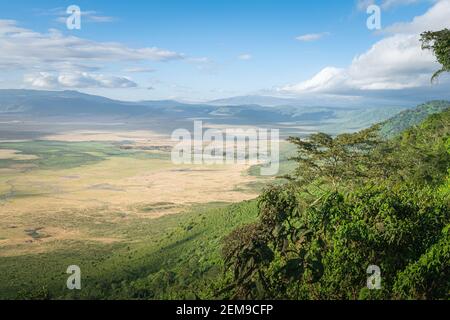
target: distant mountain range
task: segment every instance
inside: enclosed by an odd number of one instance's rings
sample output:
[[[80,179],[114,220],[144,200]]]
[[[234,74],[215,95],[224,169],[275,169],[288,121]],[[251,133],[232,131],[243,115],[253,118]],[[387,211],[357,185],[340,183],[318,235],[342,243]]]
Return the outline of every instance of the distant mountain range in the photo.
[[[355,131],[386,120],[405,110],[405,107],[326,107],[309,107],[296,104],[295,100],[270,97],[250,96],[213,101],[206,104],[191,104],[168,100],[131,102],[119,101],[73,91],[0,90],[0,120],[17,121],[24,120],[38,122],[43,119],[58,118],[69,124],[81,119],[86,122],[93,121],[106,123],[112,119],[125,122],[129,125],[140,122],[141,127],[150,127],[169,131],[198,119],[211,124],[253,126],[268,126],[284,130],[289,134],[303,133],[321,131],[333,134],[347,131]],[[419,119],[425,119],[427,112],[442,109],[446,102],[433,102],[428,106],[435,106],[422,111],[413,111],[404,113],[391,120],[392,127],[400,127],[402,123],[410,120],[404,120],[405,115],[413,114]],[[386,132],[393,131],[386,126]]]
[[[210,119],[222,123],[245,124],[255,124],[294,121],[305,119],[311,119],[319,121],[332,116],[332,111],[327,109],[322,110],[303,108],[272,108],[255,105],[225,106],[201,104],[188,104],[175,101],[150,101],[130,102],[118,101],[96,96],[84,94],[74,91],[55,91],[5,90],[0,90],[0,114],[13,114],[18,117],[22,115],[31,115],[35,117],[76,117],[103,116],[133,119],[156,118],[183,120],[195,118],[202,119]]]
[[[0,113],[26,113],[55,115],[96,114],[126,114],[130,115],[146,113],[150,111],[171,112],[177,113],[188,110],[192,114],[200,113],[204,116],[212,112],[217,115],[221,114],[232,115],[244,115],[251,111],[263,114],[270,113],[271,115],[278,114],[274,120],[295,118],[308,113],[324,112],[337,109],[354,109],[356,108],[314,107],[303,106],[292,99],[288,99],[260,96],[253,96],[237,97],[203,103],[186,103],[170,100],[129,102],[113,100],[103,97],[85,94],[75,91],[46,91],[24,90],[0,90]]]

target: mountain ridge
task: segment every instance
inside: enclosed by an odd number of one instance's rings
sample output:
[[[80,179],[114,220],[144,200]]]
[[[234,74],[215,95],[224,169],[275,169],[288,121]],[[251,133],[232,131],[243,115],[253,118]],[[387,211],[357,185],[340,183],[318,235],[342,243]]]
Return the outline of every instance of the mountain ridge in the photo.
[[[382,136],[388,138],[393,137],[401,133],[409,128],[419,124],[426,120],[430,115],[441,113],[450,108],[450,101],[442,100],[433,100],[419,105],[415,108],[405,110],[381,123],[381,127],[380,132]]]
[[[254,126],[268,126],[287,129],[287,134],[305,133],[317,130],[333,134],[348,131],[355,131],[395,117],[401,111],[405,111],[405,107],[351,107],[285,106],[270,107],[250,104],[233,106],[225,105],[191,104],[170,100],[128,102],[72,91],[47,91],[12,89],[0,90],[0,117],[7,121],[24,119],[37,121],[54,117],[63,118],[66,122],[78,118],[88,121],[95,119],[122,119],[130,123],[139,123],[143,121],[149,121],[158,122],[160,128],[174,126],[179,127],[195,120],[203,120],[212,124]]]

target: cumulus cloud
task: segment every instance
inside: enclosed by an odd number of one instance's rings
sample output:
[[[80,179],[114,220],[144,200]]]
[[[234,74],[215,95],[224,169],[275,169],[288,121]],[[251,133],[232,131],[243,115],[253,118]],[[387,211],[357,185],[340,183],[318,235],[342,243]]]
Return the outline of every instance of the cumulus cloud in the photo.
[[[60,32],[53,29],[46,33],[39,33],[24,28],[18,27],[16,22],[11,20],[0,20],[0,61],[18,63],[29,65],[60,63],[93,63],[117,61],[144,61],[148,60],[159,61],[165,61],[183,59],[185,55],[175,52],[155,47],[137,48],[130,48],[118,43],[108,42],[97,42],[73,36],[65,36]]]
[[[137,87],[137,84],[130,79],[126,77],[109,76],[101,74],[91,74],[85,72],[58,74],[43,72],[32,74],[28,74],[24,76],[24,82],[32,87],[42,89],[71,88],[128,88]]]
[[[364,93],[388,90],[397,91],[429,87],[431,75],[440,68],[431,52],[422,50],[420,40],[420,32],[427,30],[439,30],[450,26],[450,0],[442,0],[436,4],[423,15],[415,18],[411,22],[391,26],[388,30],[395,34],[389,34],[384,38],[373,45],[368,51],[355,57],[350,65],[346,68],[337,68],[330,66],[323,69],[310,79],[299,83],[285,86],[278,90],[282,92],[296,94],[306,94],[312,92],[327,94],[358,95]]]
[[[175,60],[187,60],[184,54],[169,50],[155,47],[132,48],[119,43],[94,41],[70,35],[65,35],[60,31],[52,29],[45,33],[38,32],[19,26],[15,20],[0,20],[0,72],[19,72],[24,75],[25,84],[39,88],[69,87],[80,88],[92,87],[111,88],[127,88],[137,86],[134,82],[122,76],[108,75],[111,71],[106,71],[111,64],[123,66],[129,64],[144,63],[150,61],[165,62]],[[128,72],[149,72],[154,70],[147,68],[129,68]]]
[[[58,85],[58,80],[56,76],[50,73],[46,72],[39,72],[41,73],[33,74],[28,74],[24,76],[24,82],[32,87],[36,88],[47,89],[56,88]]]
[[[318,40],[326,36],[330,35],[330,33],[328,32],[325,32],[321,33],[314,33],[301,35],[296,37],[296,40],[305,42],[309,42]]]
[[[304,92],[322,92],[327,91],[331,89],[335,89],[339,83],[345,80],[345,70],[343,69],[332,67],[326,67],[317,74],[312,78],[303,82],[294,85],[290,85],[286,86],[282,89],[284,91],[301,93]]]
[[[424,31],[435,31],[450,27],[450,1],[446,0],[439,1],[424,15],[415,17],[411,22],[403,23],[397,23],[390,26],[385,29],[386,32],[395,33],[410,33],[419,34]]]

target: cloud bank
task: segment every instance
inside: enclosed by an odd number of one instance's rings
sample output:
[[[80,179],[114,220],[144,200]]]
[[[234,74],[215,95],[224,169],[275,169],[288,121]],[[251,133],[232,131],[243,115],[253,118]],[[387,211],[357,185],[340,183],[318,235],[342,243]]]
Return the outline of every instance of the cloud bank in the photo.
[[[0,72],[12,72],[23,71],[25,84],[38,88],[60,87],[79,88],[95,87],[110,88],[129,88],[138,85],[124,76],[97,74],[92,73],[102,70],[108,64],[138,63],[152,61],[164,62],[185,59],[185,54],[155,47],[131,48],[119,43],[107,42],[98,42],[73,36],[63,35],[60,31],[52,29],[45,33],[40,33],[18,26],[17,22],[12,20],[0,20]]]
[[[433,5],[424,15],[416,17],[410,22],[395,24],[385,29],[385,37],[376,43],[366,52],[356,56],[348,67],[340,68],[329,66],[323,69],[310,79],[294,84],[290,84],[277,89],[281,93],[286,93],[300,96],[310,93],[349,96],[369,96],[375,93],[381,93],[403,95],[407,92],[429,89],[431,75],[440,68],[431,52],[422,50],[420,40],[420,33],[427,30],[439,30],[450,27],[450,0],[441,0]],[[440,90],[448,90],[448,86],[440,86]],[[444,77],[441,82],[449,83],[448,78]],[[434,92],[438,88],[432,88]]]
[[[130,79],[126,77],[111,76],[100,74],[91,74],[83,72],[56,74],[45,72],[41,72],[33,74],[28,74],[24,76],[24,82],[35,88],[46,89],[69,88],[131,88],[139,86]]]

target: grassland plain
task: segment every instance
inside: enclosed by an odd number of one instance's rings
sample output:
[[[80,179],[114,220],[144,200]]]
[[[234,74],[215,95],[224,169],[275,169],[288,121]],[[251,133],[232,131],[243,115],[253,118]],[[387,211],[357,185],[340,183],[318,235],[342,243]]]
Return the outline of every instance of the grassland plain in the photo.
[[[220,240],[238,225],[256,220],[256,205],[254,201],[233,205],[231,203],[254,199],[268,180],[257,176],[257,170],[244,165],[199,167],[192,165],[175,166],[170,160],[170,155],[160,142],[155,149],[142,141],[39,141],[0,142],[0,298],[52,298],[56,299],[75,298],[191,298],[207,294],[212,278],[221,279]],[[80,265],[82,272],[83,289],[79,293],[66,290],[67,270],[68,265]]]
[[[212,280],[219,281],[222,274],[222,267],[220,253],[221,239],[237,226],[254,221],[257,217],[256,201],[247,201],[236,205],[217,203],[194,206],[181,214],[169,215],[156,219],[147,219],[124,224],[114,225],[114,234],[121,237],[123,241],[107,243],[91,241],[73,240],[52,244],[53,250],[40,253],[1,257],[0,272],[0,297],[10,299],[18,298],[35,299],[75,299],[79,298],[102,299],[137,299],[194,298],[210,293]],[[65,272],[68,265],[79,265],[82,271],[82,291],[69,291],[66,287],[66,281],[68,276]],[[94,224],[90,231],[100,237],[110,236],[111,226]],[[81,226],[92,223],[87,220],[78,222]]]

